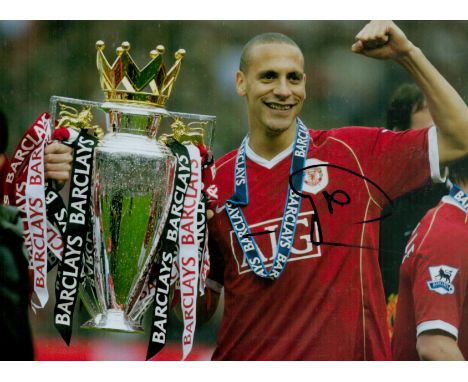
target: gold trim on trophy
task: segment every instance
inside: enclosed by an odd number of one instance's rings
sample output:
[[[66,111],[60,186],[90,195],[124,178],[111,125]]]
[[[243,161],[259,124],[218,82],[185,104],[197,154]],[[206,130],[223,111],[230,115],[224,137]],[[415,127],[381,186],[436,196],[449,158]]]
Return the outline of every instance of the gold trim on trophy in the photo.
[[[89,131],[87,132],[93,135],[100,140],[104,137],[104,132],[100,126],[91,124],[93,117],[91,106],[84,106],[80,112],[75,108],[59,102],[60,109],[59,116],[60,118],[57,123],[56,129],[63,127],[67,128],[71,128],[79,132],[82,128]]]
[[[162,45],[158,45],[156,49],[150,52],[151,60],[144,68],[140,70],[129,53],[130,49],[130,43],[124,42],[116,49],[117,57],[111,66],[104,55],[105,45],[103,41],[96,41],[97,55],[97,67],[100,74],[100,79],[101,87],[105,94],[106,100],[112,102],[120,102],[141,104],[160,107],[164,108],[171,93],[179,72],[182,61],[186,53],[184,49],[179,49],[175,54],[176,61],[167,73],[163,61],[163,56],[166,50]]]
[[[158,140],[159,143],[166,145],[171,138],[174,139],[180,143],[188,142],[196,145],[199,144],[205,146],[204,139],[204,135],[205,129],[209,122],[204,122],[196,121],[188,123],[187,125],[182,122],[179,118],[175,118],[175,121],[171,124],[172,134],[162,134]],[[194,125],[199,125],[199,127],[194,127]]]

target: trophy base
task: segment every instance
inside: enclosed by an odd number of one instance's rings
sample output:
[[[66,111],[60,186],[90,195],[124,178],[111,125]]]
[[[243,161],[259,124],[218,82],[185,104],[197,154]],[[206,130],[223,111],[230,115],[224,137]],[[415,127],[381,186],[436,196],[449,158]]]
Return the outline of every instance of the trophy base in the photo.
[[[86,329],[106,330],[111,331],[131,333],[143,333],[144,331],[142,326],[131,322],[126,319],[123,311],[115,309],[110,309],[104,314],[99,314],[93,318],[82,325],[81,328]]]

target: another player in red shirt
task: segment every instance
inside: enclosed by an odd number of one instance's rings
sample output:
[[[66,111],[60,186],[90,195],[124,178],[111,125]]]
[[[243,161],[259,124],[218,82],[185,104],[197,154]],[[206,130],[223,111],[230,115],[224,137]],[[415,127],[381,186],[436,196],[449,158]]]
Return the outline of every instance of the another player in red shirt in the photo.
[[[225,298],[224,313],[213,359],[218,360],[354,360],[391,359],[391,353],[385,318],[385,302],[378,262],[379,220],[382,207],[393,198],[420,186],[432,177],[440,178],[439,165],[468,154],[468,112],[465,104],[455,91],[393,22],[370,22],[357,36],[352,50],[369,57],[395,60],[408,70],[424,92],[437,128],[399,133],[373,128],[352,127],[328,131],[308,130],[297,118],[305,98],[304,56],[295,43],[285,36],[276,34],[260,35],[249,42],[244,49],[236,84],[239,95],[246,97],[249,120],[249,134],[239,149],[227,154],[218,161],[217,183],[220,189],[220,202],[211,221],[210,239],[212,267],[209,286],[212,290],[209,309],[213,310],[219,292],[224,287]]]
[[[450,166],[450,178],[454,183],[449,195],[443,197],[440,203],[426,214],[414,231],[407,245],[400,271],[399,295],[392,348],[395,360],[463,360],[468,358],[468,180],[468,158]]]

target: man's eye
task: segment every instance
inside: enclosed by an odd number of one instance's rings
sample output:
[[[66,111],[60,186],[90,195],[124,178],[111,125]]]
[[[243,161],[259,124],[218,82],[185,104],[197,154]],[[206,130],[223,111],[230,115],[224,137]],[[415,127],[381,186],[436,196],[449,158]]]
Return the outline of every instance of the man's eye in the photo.
[[[267,80],[272,80],[276,78],[276,74],[273,72],[267,72],[262,75],[262,79]]]
[[[294,83],[299,83],[302,79],[302,75],[298,74],[292,74],[288,76],[289,80]]]

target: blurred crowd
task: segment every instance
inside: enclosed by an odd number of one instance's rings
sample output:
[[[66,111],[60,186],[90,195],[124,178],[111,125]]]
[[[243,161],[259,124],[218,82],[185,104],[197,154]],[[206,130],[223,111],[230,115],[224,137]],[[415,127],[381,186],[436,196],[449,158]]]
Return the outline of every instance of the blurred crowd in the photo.
[[[243,44],[256,34],[269,31],[282,32],[298,42],[305,55],[307,79],[307,98],[301,116],[310,128],[328,129],[348,124],[371,126],[384,126],[385,110],[389,96],[399,85],[409,79],[405,71],[390,63],[383,64],[370,60],[363,60],[350,52],[350,48],[356,34],[365,21],[0,21],[0,108],[5,110],[12,130],[8,150],[10,155],[17,141],[38,115],[49,108],[49,98],[54,95],[103,101],[95,62],[95,42],[102,39],[106,44],[106,54],[109,61],[115,60],[115,49],[124,41],[130,41],[132,55],[141,68],[149,61],[149,51],[160,44],[166,46],[166,66],[171,67],[176,49],[184,48],[187,52],[178,80],[167,109],[182,112],[216,115],[217,123],[214,151],[216,157],[236,147],[247,130],[243,100],[235,95],[234,76]],[[398,23],[415,45],[424,46],[424,52],[464,98],[468,93],[468,83],[462,80],[468,58],[468,50],[464,49],[468,27],[468,21],[403,21]]]

